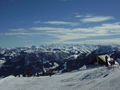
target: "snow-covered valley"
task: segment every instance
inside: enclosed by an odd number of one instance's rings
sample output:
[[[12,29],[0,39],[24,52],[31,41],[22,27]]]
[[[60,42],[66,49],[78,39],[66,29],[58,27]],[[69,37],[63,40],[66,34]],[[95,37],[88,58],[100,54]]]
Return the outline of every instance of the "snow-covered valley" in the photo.
[[[9,76],[5,78],[1,79],[0,80],[0,90],[120,90],[120,69],[118,68],[110,68],[106,67],[102,66],[104,67],[99,67],[91,68],[83,70],[76,71],[64,73],[62,74],[57,74],[50,77],[51,76],[30,77],[19,77]]]

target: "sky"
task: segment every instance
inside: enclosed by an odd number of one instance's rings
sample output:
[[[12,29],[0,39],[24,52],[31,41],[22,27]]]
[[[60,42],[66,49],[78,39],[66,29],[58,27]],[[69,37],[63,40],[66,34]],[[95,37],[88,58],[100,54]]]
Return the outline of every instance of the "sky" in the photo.
[[[0,47],[13,47],[30,46],[34,45],[38,46],[44,44],[120,44],[120,11],[119,13],[120,5],[120,0],[0,0]]]

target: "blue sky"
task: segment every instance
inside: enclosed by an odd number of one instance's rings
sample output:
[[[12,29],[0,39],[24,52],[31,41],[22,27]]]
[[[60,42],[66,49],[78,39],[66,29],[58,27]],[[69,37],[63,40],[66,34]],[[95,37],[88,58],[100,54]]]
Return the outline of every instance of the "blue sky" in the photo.
[[[27,46],[36,45],[38,46],[42,44],[72,44],[119,44],[120,42],[120,11],[119,13],[120,5],[120,0],[0,0],[0,47],[12,47]]]

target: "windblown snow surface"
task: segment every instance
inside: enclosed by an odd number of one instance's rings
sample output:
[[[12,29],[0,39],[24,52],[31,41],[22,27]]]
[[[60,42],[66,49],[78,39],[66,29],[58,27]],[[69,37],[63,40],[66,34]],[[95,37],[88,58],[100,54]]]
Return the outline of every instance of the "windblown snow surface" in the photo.
[[[120,90],[120,69],[118,68],[110,69],[112,68],[102,67],[95,67],[97,68],[93,68],[84,70],[75,71],[67,73],[54,75],[50,77],[50,76],[31,77],[17,77],[11,76],[1,79],[0,80],[0,90]]]

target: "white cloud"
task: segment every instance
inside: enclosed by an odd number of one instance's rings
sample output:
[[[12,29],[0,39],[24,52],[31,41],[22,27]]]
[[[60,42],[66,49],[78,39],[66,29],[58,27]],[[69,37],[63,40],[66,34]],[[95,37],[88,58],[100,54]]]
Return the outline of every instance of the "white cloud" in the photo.
[[[29,29],[31,29],[31,30],[44,31],[59,32],[64,31],[68,31],[70,29],[65,28],[61,28],[49,27],[34,27]]]
[[[78,32],[86,34],[85,33],[91,34],[95,33],[93,34],[110,34],[110,35],[114,33],[114,34],[119,34],[120,32],[120,23],[119,22],[117,23],[105,24],[99,25],[101,26],[96,26],[85,28],[75,28],[70,31],[72,31],[78,33]],[[111,33],[112,31],[113,33]]]
[[[32,33],[28,32],[30,33],[19,32],[15,33],[9,32],[7,33],[0,33],[0,35],[11,36],[29,36],[38,35],[42,35],[42,33]]]
[[[25,29],[23,28],[19,28],[15,29],[11,29],[9,30],[15,32],[18,31],[25,31]]]
[[[67,25],[74,26],[79,25],[79,23],[73,22],[60,21],[48,21],[44,22],[36,21],[33,23],[38,24],[40,23],[43,24],[41,23],[45,24],[58,25]]]
[[[88,44],[101,45],[109,45],[116,44],[120,44],[120,38],[115,38],[113,39],[101,39],[91,40],[77,41],[55,41],[51,42],[52,44],[54,43],[57,44],[55,43],[60,44]]]
[[[91,17],[86,17],[81,19],[80,21],[87,23],[94,22],[101,22],[114,19],[114,17],[110,16],[95,16]]]
[[[56,34],[58,35],[54,34],[52,34],[61,40],[62,41],[70,40],[84,38],[95,37],[100,36],[98,37],[102,36],[100,37],[115,35],[119,35],[120,33],[120,24],[118,23],[114,23],[110,24],[103,24],[100,26],[91,27],[87,28],[81,28],[67,29],[63,29],[63,31],[61,27],[61,32],[58,33],[63,33],[62,35]],[[57,30],[57,28],[55,32],[59,31]]]
[[[120,23],[112,23],[110,24],[103,24],[100,26],[93,27],[93,29],[100,32],[101,30],[101,32],[105,32],[113,34],[119,34],[120,32]]]
[[[39,21],[35,21],[32,23],[37,24],[41,24],[43,22]]]
[[[88,38],[86,37],[88,36],[79,34],[71,33],[66,33],[62,35],[53,35],[56,37],[60,39],[60,41],[65,41],[70,40],[83,38]]]
[[[9,30],[11,34],[12,33],[26,33],[30,31],[24,28],[17,28],[15,29],[11,29]]]
[[[94,16],[90,14],[84,15],[83,15],[76,13],[78,14],[74,16],[77,18],[87,18],[92,17]]]
[[[12,32],[10,32],[5,35],[13,35],[18,34],[25,35],[29,34],[27,35],[33,34],[37,34],[41,33],[41,34],[45,33],[43,34],[48,34],[50,33],[55,34],[57,33],[61,35],[62,33],[62,35],[66,35],[67,38],[67,34],[70,38],[70,34],[73,38],[77,36],[78,36],[78,38],[85,36],[84,37],[88,36],[86,37],[91,36],[95,36],[96,34],[96,36],[111,35],[115,35],[120,33],[120,24],[119,22],[117,23],[105,24],[99,25],[101,26],[96,26],[85,28],[64,28],[48,27],[34,27],[26,29],[12,29]],[[20,32],[13,32],[14,31],[22,31]],[[32,33],[35,31],[37,31],[37,33]],[[38,32],[41,31],[43,32]],[[25,31],[27,32],[24,32]]]
[[[85,17],[82,15],[77,15],[74,17],[79,18]]]
[[[102,26],[95,27],[95,28],[102,29],[107,29],[111,30],[112,29],[117,30],[115,29],[120,29],[120,24],[118,23],[113,23],[109,24],[102,24]]]
[[[96,38],[97,39],[97,37],[102,37],[104,38],[104,36],[119,35],[120,35],[120,22],[116,22],[118,23],[101,24],[103,25],[96,26],[85,28],[75,27],[77,28],[64,28],[48,27],[35,27],[23,29],[22,28],[20,29],[21,28],[16,29],[12,29],[11,32],[5,33],[1,33],[0,35],[13,36],[21,36],[26,35],[24,36],[28,36],[32,35],[30,36],[42,35],[42,36],[46,35],[57,38],[59,39],[55,42],[64,42],[71,43],[73,42],[70,40],[82,39],[84,38],[88,39],[86,38],[96,37]],[[107,42],[108,39],[105,40],[100,39],[98,40],[91,40],[81,41],[79,41],[83,43],[86,42],[90,42],[88,41],[93,42],[106,42],[107,44],[108,40]],[[108,41],[112,43],[113,42],[111,41],[115,39],[109,39],[110,40]],[[72,43],[78,43],[80,42],[74,42]],[[114,42],[116,43],[118,41],[113,41]],[[71,41],[71,42],[67,42],[70,41]],[[18,32],[19,31],[21,32]],[[24,32],[25,31],[27,32]]]
[[[55,37],[59,38],[60,41],[72,40],[75,39],[86,38],[98,36],[104,36],[102,37],[106,36],[115,35],[119,35],[120,31],[120,29],[119,31],[120,27],[119,23],[113,23],[109,24],[103,24],[99,26],[90,27],[86,28],[72,28],[74,29],[68,28],[62,28],[48,27],[36,27],[30,28],[33,30],[42,31],[44,32],[45,30],[45,33]]]
[[[108,36],[110,34],[87,34],[73,33],[68,33],[60,35],[56,34],[52,34],[50,35],[58,38],[60,39],[57,41],[63,41],[63,42],[71,40],[81,39],[84,38],[88,38],[98,36]]]
[[[81,41],[81,43],[88,44],[110,44],[108,45],[113,44],[120,44],[120,38],[115,38],[111,39],[101,39],[91,40],[87,40]],[[78,43],[77,41],[76,43]]]

